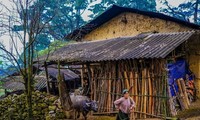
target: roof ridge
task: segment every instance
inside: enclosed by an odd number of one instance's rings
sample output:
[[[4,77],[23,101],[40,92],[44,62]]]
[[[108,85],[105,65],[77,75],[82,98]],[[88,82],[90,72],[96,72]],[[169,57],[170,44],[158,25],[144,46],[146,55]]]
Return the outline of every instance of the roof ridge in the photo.
[[[75,30],[69,34],[64,37],[67,39],[81,39],[82,37],[90,32],[108,21],[113,18],[120,14],[125,12],[129,12],[143,15],[160,19],[171,21],[187,26],[191,28],[198,29],[200,30],[200,25],[199,25],[186,21],[170,16],[162,13],[150,11],[140,10],[135,8],[123,7],[115,5],[113,5],[103,12],[103,13],[96,17],[92,20],[87,23],[79,28]],[[91,26],[92,25],[94,26]]]

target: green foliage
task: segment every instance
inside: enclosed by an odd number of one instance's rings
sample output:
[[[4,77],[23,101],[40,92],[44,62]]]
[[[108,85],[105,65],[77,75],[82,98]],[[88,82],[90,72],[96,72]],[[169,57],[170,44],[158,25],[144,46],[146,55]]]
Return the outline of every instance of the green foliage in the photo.
[[[33,5],[28,8],[29,19],[31,20],[35,10],[35,6],[41,6],[38,12],[43,13],[38,17],[41,17],[37,19],[41,19],[40,24],[43,25],[44,23],[48,23],[44,29],[38,34],[36,38],[36,42],[34,46],[35,51],[43,50],[47,48],[51,42],[53,40],[57,39],[62,40],[66,34],[68,34],[77,28],[85,24],[85,22],[82,16],[82,15],[89,5],[92,0],[44,0],[37,0]],[[23,25],[16,25],[13,27],[13,31],[22,31],[23,29]],[[21,15],[20,18],[23,19],[24,15]]]
[[[52,42],[47,49],[42,50],[38,52],[38,56],[41,56],[46,55],[58,49],[59,48],[63,47],[64,46],[65,46],[70,43],[74,43],[76,41],[68,41],[70,42],[55,40],[57,41]]]
[[[185,21],[193,22],[197,24],[200,24],[200,17],[197,16],[200,16],[200,0],[192,0],[184,1],[184,3],[182,3],[176,7],[177,6],[173,6],[166,0],[161,0],[161,3],[166,6],[165,8],[161,8],[160,12],[162,12],[166,14],[174,17],[177,18],[181,19]]]
[[[90,15],[91,18],[93,18],[97,16],[106,10],[106,9],[114,4],[119,6],[126,7],[134,8],[142,10],[152,11],[156,11],[156,1],[154,0],[101,0],[103,1],[98,4],[96,4],[90,7],[92,8],[88,9],[94,14]]]
[[[89,1],[87,0],[43,0],[38,0],[35,4],[43,5],[44,7],[42,10],[41,20],[41,24],[47,22],[50,18],[51,20],[48,25],[50,27],[46,27],[38,36],[37,39],[37,43],[35,46],[35,50],[42,50],[46,48],[47,48],[50,43],[51,40],[58,39],[60,40],[63,39],[66,34],[68,34],[85,23],[85,22],[82,17],[83,11],[85,11],[87,8],[89,4]],[[30,11],[32,10],[30,7]]]

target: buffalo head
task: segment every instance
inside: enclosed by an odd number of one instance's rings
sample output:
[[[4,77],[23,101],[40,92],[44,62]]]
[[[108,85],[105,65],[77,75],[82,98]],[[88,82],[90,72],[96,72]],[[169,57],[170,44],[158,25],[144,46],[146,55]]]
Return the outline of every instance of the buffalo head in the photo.
[[[92,100],[86,103],[87,107],[89,107],[92,111],[97,112],[98,110],[98,105],[97,101]]]

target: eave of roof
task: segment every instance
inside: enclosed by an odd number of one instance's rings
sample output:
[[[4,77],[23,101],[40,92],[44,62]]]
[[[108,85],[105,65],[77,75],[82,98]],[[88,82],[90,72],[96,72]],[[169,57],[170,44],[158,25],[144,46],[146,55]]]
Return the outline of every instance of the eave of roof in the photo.
[[[79,75],[68,69],[61,69],[60,71],[62,75],[63,73],[65,81],[70,81],[75,80],[80,78]],[[51,76],[53,78],[57,79],[58,73],[58,69],[54,68],[47,67],[49,68],[47,68],[49,76]],[[46,69],[42,67],[38,69],[45,71],[44,70]]]
[[[50,55],[49,56],[48,60],[54,62],[60,60],[58,61],[73,62],[92,62],[119,60],[131,59],[150,58],[164,58],[168,55],[176,48],[191,37],[191,36],[195,34],[195,31],[189,31],[188,32],[184,32],[162,33],[155,33],[141,34],[136,36],[126,37],[113,38],[113,39],[97,41],[81,42],[67,45],[57,50]],[[46,56],[43,57],[39,59],[42,60],[46,58]]]
[[[179,19],[173,17],[160,13],[148,11],[144,11],[136,9],[123,7],[118,6],[114,5],[113,6],[97,17],[93,20],[89,22],[83,26],[75,30],[71,33],[67,35],[66,35],[65,39],[73,39],[75,40],[80,39],[84,36],[89,33],[93,30],[97,28],[103,24],[107,22],[111,19],[122,13],[127,12],[135,13],[147,16],[154,18],[157,18],[174,22],[181,24],[194,29],[200,29],[200,25],[199,25],[192,23]]]

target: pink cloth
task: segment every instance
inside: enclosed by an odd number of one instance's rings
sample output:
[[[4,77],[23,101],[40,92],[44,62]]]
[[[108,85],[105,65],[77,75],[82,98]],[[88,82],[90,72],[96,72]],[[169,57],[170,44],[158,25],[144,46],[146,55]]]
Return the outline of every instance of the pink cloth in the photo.
[[[130,112],[130,108],[135,108],[135,103],[132,98],[128,97],[130,98],[126,99],[123,97],[121,97],[121,98],[115,101],[114,102],[115,107],[119,109],[123,112],[128,114]]]

